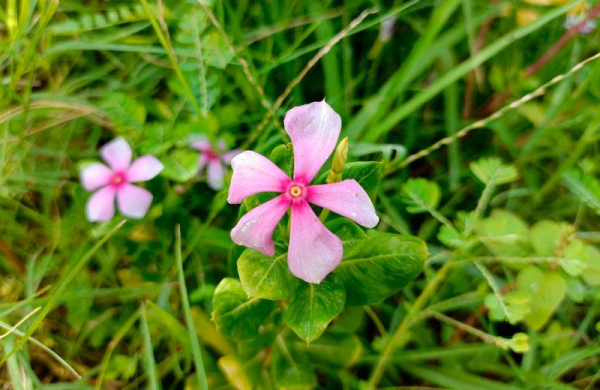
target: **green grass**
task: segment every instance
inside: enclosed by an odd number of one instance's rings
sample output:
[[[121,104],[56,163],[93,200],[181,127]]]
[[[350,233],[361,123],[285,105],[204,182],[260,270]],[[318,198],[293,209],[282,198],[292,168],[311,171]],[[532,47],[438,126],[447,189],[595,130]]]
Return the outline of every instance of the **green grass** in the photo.
[[[7,0],[0,7],[0,386],[17,389],[46,388],[192,389],[359,388],[418,386],[458,389],[591,389],[599,387],[600,216],[600,28],[587,35],[577,34],[532,75],[524,72],[567,32],[563,26],[568,11],[582,2],[591,10],[599,4],[590,0],[543,6],[515,0],[484,2],[466,0],[360,1],[154,1]],[[377,231],[416,236],[426,242],[429,258],[416,280],[384,301],[364,307],[347,305],[321,336],[308,344],[284,324],[290,298],[274,302],[254,337],[243,341],[221,332],[212,314],[214,291],[224,278],[238,278],[237,261],[243,250],[232,243],[229,234],[240,215],[239,207],[226,204],[227,188],[215,193],[196,172],[197,154],[188,148],[189,135],[199,134],[266,155],[289,139],[282,126],[288,108],[325,99],[342,117],[342,137],[349,137],[349,162],[380,161],[381,179],[369,190],[381,220]],[[145,219],[93,224],[85,220],[86,193],[79,182],[79,171],[86,162],[98,160],[98,147],[118,135],[127,138],[137,155],[154,154],[167,166],[161,175],[144,185],[155,197]],[[382,22],[395,20],[392,36],[382,39]],[[524,11],[537,13],[529,24],[518,23]],[[519,350],[519,333],[528,335],[528,351]]]

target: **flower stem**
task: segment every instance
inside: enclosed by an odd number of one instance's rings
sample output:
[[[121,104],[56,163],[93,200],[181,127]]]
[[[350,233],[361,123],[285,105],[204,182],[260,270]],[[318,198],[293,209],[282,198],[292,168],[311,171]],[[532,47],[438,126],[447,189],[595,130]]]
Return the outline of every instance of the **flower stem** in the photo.
[[[394,333],[380,356],[368,382],[368,388],[372,389],[376,388],[383,375],[388,362],[392,354],[400,344],[411,325],[411,321],[421,310],[430,297],[437,291],[437,289],[445,278],[452,265],[453,261],[457,256],[456,252],[439,270],[431,282],[426,286]]]

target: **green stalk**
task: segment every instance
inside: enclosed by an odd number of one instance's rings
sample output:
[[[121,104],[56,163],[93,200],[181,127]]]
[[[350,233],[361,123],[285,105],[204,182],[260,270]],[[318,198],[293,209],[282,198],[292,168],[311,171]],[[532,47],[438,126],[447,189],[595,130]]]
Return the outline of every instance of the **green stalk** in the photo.
[[[385,369],[393,353],[400,344],[410,327],[411,321],[421,310],[429,299],[437,290],[441,283],[445,280],[446,276],[453,264],[454,259],[457,257],[456,252],[439,270],[432,281],[426,286],[392,336],[378,360],[374,370],[371,375],[368,384],[368,389],[375,389],[383,376]]]

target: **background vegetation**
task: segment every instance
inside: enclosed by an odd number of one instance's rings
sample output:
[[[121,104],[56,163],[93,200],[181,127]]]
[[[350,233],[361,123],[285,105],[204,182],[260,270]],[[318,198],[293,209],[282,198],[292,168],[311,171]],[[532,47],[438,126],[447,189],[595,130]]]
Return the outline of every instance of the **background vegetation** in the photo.
[[[14,389],[161,388],[200,388],[204,381],[212,388],[352,388],[420,386],[460,389],[591,389],[599,387],[600,223],[599,139],[600,135],[600,31],[582,34],[583,26],[564,29],[567,18],[599,15],[597,2],[536,0],[288,1],[142,1],[5,0],[0,7],[0,330],[0,384]],[[212,318],[215,287],[226,277],[237,278],[237,249],[228,236],[238,217],[238,208],[226,205],[226,190],[214,193],[196,173],[198,153],[188,147],[190,134],[200,134],[267,155],[277,146],[289,142],[281,125],[286,109],[324,98],[343,118],[342,135],[349,137],[349,159],[379,161],[373,195],[381,220],[377,230],[418,236],[426,242],[430,256],[417,280],[382,302],[366,306],[347,306],[322,336],[308,344],[283,325],[281,312],[290,302],[280,301],[255,338],[239,342],[218,331]],[[138,155],[152,152],[166,165],[162,174],[146,186],[154,195],[153,207],[143,220],[92,225],[83,218],[88,195],[78,182],[81,165],[98,158],[97,147],[118,135],[126,137]]]

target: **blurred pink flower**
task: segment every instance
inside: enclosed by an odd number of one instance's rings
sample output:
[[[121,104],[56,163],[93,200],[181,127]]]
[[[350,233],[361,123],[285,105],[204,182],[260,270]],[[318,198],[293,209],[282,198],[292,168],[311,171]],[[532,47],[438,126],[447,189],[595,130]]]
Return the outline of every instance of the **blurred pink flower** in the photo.
[[[201,152],[199,158],[199,173],[200,175],[206,166],[207,168],[207,183],[210,188],[216,191],[221,190],[224,186],[224,180],[226,173],[226,165],[231,164],[231,161],[240,151],[236,149],[229,151],[225,151],[226,144],[222,141],[218,142],[217,150],[214,150],[209,141],[205,139],[197,139],[191,143],[191,147]]]
[[[152,194],[145,189],[129,183],[133,183],[147,181],[153,178],[162,171],[163,165],[158,159],[150,155],[141,156],[131,163],[132,151],[128,143],[123,138],[119,137],[104,145],[100,150],[100,154],[103,160],[107,163],[108,167],[101,163],[93,163],[86,166],[81,173],[81,181],[85,191],[95,191],[88,201],[86,209],[88,221],[108,221],[114,216],[115,208],[115,196],[121,214],[127,217],[137,219],[141,218],[147,213],[153,198]]]
[[[292,274],[309,283],[319,283],[341,263],[343,252],[342,241],[326,228],[313,211],[309,203],[328,209],[366,227],[375,227],[379,220],[369,196],[355,180],[346,180],[337,183],[318,185],[309,185],[336,146],[341,128],[341,118],[326,102],[322,101],[296,107],[287,112],[284,121],[284,126],[292,141],[294,149],[294,175],[292,180],[278,167],[263,155],[250,151],[245,151],[232,159],[233,175],[228,197],[228,203],[238,204],[251,195],[264,192],[277,192],[282,194],[251,210],[243,216],[231,232],[232,239],[236,244],[248,247],[270,256],[274,255],[273,233],[280,220],[291,206],[291,223],[288,256],[288,265]]]

